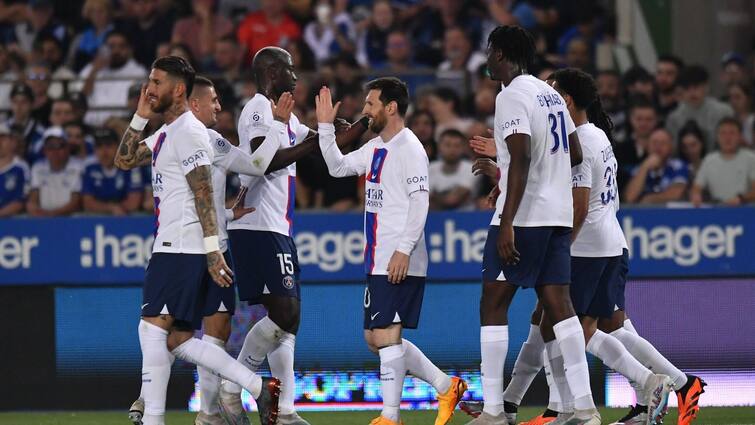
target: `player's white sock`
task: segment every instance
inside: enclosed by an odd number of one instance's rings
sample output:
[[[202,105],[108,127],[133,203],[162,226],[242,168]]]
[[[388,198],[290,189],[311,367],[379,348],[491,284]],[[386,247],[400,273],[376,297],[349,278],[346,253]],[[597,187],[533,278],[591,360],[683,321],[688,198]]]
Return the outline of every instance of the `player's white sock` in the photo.
[[[195,338],[190,338],[172,351],[177,358],[190,362],[208,369],[212,372],[218,374],[227,379],[240,385],[251,393],[254,398],[258,398],[262,389],[262,379],[243,365],[234,359],[224,350],[217,346]]]
[[[141,395],[145,404],[145,410],[142,422],[146,425],[164,425],[165,408],[168,384],[170,377],[172,359],[167,344],[168,331],[145,321],[141,320],[138,327],[139,340],[143,358],[142,369],[142,384]]]
[[[594,409],[595,407],[592,397],[589,378],[589,373],[585,351],[585,341],[582,327],[578,318],[574,316],[561,321],[552,326],[563,358],[565,374],[572,396],[574,397],[575,409],[580,410]]]
[[[285,332],[267,316],[257,322],[247,334],[242,348],[237,357],[238,361],[255,373],[259,367],[263,362],[268,353],[277,347],[281,338]],[[241,387],[234,383],[226,381],[222,383],[224,390],[231,393],[241,393]]]
[[[481,350],[481,377],[483,389],[484,408],[484,412],[497,417],[504,410],[503,391],[503,377],[505,361],[508,345],[508,325],[501,326],[482,326],[480,330]]]
[[[680,388],[687,383],[687,378],[685,374],[677,368],[660,353],[646,340],[640,336],[627,330],[623,327],[611,333],[611,335],[618,339],[635,358],[653,372],[668,375],[672,380],[675,388]]]
[[[544,342],[538,325],[531,325],[529,334],[519,353],[515,363],[511,378],[504,392],[504,400],[519,405],[524,395],[537,374],[543,366],[543,362]]]
[[[381,390],[383,402],[383,407],[381,415],[397,423],[400,423],[400,404],[404,380],[406,373],[406,363],[404,357],[404,352],[402,344],[398,344],[379,349]]]
[[[649,402],[647,398],[647,393],[642,386],[635,382],[629,381],[630,384],[635,392],[637,404],[647,406]],[[631,320],[627,318],[623,323],[624,329],[633,334],[639,336],[639,334],[636,330],[631,322]]]
[[[570,413],[574,411],[574,400],[569,387],[565,374],[563,357],[558,344],[556,340],[545,343],[547,356],[553,382],[561,402],[560,410],[552,409],[562,413]]]
[[[197,369],[199,381],[200,395],[200,410],[209,415],[213,415],[219,413],[218,396],[221,382],[221,378],[206,368],[198,365]],[[225,351],[225,341],[206,334],[202,336],[202,340],[219,347]]]
[[[542,353],[542,360],[547,383],[549,388],[549,396],[548,409],[558,412],[562,412],[563,407],[557,385],[555,383],[551,369],[550,361],[548,358],[548,354],[544,343],[544,349]]]
[[[644,388],[648,379],[652,376],[652,372],[646,368],[633,357],[619,340],[597,329],[586,346],[587,351],[600,359],[605,365],[621,374],[631,381],[637,383]]]
[[[294,365],[294,360],[295,342],[296,336],[290,333],[284,333],[278,346],[268,354],[268,360],[272,375],[281,381],[281,391],[279,401],[279,409],[281,414],[287,415],[295,412],[294,403],[296,390],[295,386]]]
[[[438,394],[445,394],[451,386],[451,377],[441,370],[426,357],[422,351],[411,342],[402,338],[402,344],[404,352],[404,357],[407,369],[414,376],[430,384],[434,387]]]

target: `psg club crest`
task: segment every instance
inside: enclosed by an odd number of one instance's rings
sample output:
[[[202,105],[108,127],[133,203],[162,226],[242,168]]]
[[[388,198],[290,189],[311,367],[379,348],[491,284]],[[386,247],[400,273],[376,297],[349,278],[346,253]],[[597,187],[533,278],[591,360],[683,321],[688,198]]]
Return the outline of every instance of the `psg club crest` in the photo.
[[[294,285],[294,281],[292,277],[290,276],[285,276],[282,281],[284,288],[288,289],[292,289]]]

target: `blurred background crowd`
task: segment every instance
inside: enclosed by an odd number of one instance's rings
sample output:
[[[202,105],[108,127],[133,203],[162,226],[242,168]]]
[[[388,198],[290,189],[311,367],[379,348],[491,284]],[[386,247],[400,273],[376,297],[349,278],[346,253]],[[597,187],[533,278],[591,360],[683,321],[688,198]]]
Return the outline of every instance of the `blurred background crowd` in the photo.
[[[475,158],[468,146],[469,137],[489,134],[500,85],[485,76],[486,35],[499,24],[517,24],[533,32],[538,50],[537,68],[531,72],[543,79],[560,67],[577,67],[595,76],[603,104],[614,123],[614,151],[619,163],[618,183],[622,202],[634,204],[740,205],[755,202],[755,154],[751,151],[754,135],[752,51],[725,53],[716,71],[671,55],[659,55],[655,69],[634,66],[621,73],[600,63],[595,56],[616,41],[615,2],[592,0],[135,0],[0,0],[0,218],[17,215],[54,216],[88,213],[119,215],[152,211],[150,169],[123,172],[113,167],[115,149],[136,107],[140,87],[154,58],[170,54],[186,57],[199,73],[213,79],[223,108],[215,129],[237,145],[236,119],[245,102],[257,92],[249,67],[255,51],[272,44],[290,51],[297,69],[296,114],[314,129],[314,92],[325,83],[343,103],[338,115],[350,121],[358,120],[363,103],[363,83],[376,76],[395,75],[407,82],[413,102],[406,121],[424,145],[430,159],[431,207],[437,210],[482,208],[493,182],[471,173]],[[333,179],[320,158],[314,155],[297,163],[297,209],[361,210],[363,192],[359,178]],[[229,175],[229,203],[238,189],[238,180]]]

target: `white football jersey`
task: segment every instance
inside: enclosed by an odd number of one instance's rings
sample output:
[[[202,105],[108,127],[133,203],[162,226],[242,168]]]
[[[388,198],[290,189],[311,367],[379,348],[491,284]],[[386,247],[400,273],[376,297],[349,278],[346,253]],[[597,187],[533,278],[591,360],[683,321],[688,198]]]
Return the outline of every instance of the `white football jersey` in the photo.
[[[154,134],[143,141],[152,152],[152,183],[155,213],[155,241],[153,247],[153,252],[204,254],[203,231],[196,211],[194,195],[186,179],[186,175],[197,167],[212,164],[214,153],[209,143],[209,137],[206,127],[188,110],[170,124],[161,126]]]
[[[523,75],[515,78],[508,87],[504,87],[496,99],[494,139],[496,143],[498,168],[502,171],[499,183],[501,193],[497,200],[495,213],[491,221],[491,225],[499,225],[507,190],[507,181],[510,157],[505,139],[512,134],[526,134],[530,136],[530,146],[531,160],[525,191],[513,222],[514,226],[527,227],[559,226],[572,228],[573,210],[570,184],[571,178],[571,168],[568,147],[568,136],[576,130],[567,109],[565,102],[558,92],[546,83],[530,75]]]
[[[253,214],[249,214],[231,223],[228,228],[232,230],[238,229],[272,231],[291,237],[293,230],[293,213],[295,201],[295,189],[296,165],[294,163],[285,168],[259,177],[250,177],[246,180],[242,180],[249,190],[246,198],[245,207],[253,206],[257,209]],[[265,137],[274,119],[269,99],[258,93],[244,107],[239,118],[238,131],[240,142],[239,147],[246,152],[251,152],[250,145],[251,140],[258,137]],[[303,141],[311,130],[301,123],[292,112],[288,127],[288,139],[281,143],[280,148],[287,148]]]
[[[624,249],[628,246],[616,215],[619,208],[619,197],[616,179],[618,166],[609,140],[603,131],[591,123],[578,126],[577,131],[583,154],[583,162],[572,169],[572,187],[582,187],[590,189],[588,213],[579,233],[571,246],[571,255],[581,257],[610,257],[622,255]]]
[[[386,144],[380,137],[373,138],[358,150],[345,155],[338,170],[330,170],[331,174],[339,176],[356,175],[365,175],[365,210],[364,225],[365,247],[365,265],[366,273],[372,275],[387,275],[387,267],[390,259],[402,240],[409,215],[410,195],[417,191],[429,192],[428,173],[428,158],[421,143],[410,129],[404,128]],[[408,275],[423,277],[427,275],[428,257],[423,231],[410,256]]]

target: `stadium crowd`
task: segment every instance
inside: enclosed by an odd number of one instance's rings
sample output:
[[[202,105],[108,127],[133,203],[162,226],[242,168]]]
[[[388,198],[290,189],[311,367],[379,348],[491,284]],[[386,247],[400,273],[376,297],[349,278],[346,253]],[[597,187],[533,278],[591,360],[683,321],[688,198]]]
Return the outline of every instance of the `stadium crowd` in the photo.
[[[711,76],[705,68],[670,55],[659,56],[655,70],[636,66],[623,73],[596,67],[596,47],[614,43],[615,19],[603,1],[497,0],[82,0],[65,2],[1,0],[0,11],[0,217],[28,214],[34,216],[64,216],[83,212],[116,215],[152,211],[150,169],[125,172],[114,167],[113,158],[120,137],[135,110],[141,85],[154,58],[170,54],[185,57],[200,73],[214,80],[223,108],[215,130],[237,145],[237,113],[256,91],[249,67],[253,54],[266,45],[282,46],[292,54],[299,79],[294,93],[297,114],[311,128],[317,128],[313,95],[325,83],[343,103],[338,115],[350,121],[358,120],[363,102],[363,83],[375,76],[396,75],[408,83],[413,101],[407,122],[424,145],[431,162],[431,209],[482,209],[493,182],[472,174],[473,155],[466,140],[474,136],[487,136],[492,124],[498,86],[486,77],[485,54],[487,35],[498,24],[519,24],[536,35],[539,63],[532,73],[544,78],[560,67],[576,67],[595,75],[603,104],[614,123],[614,151],[619,163],[618,183],[622,201],[633,204],[741,205],[755,202],[753,72],[746,55],[731,52],[722,57],[717,75]],[[297,163],[297,207],[338,211],[361,210],[363,199],[360,178],[336,179],[329,176],[323,159],[313,156]],[[238,180],[229,175],[229,203],[238,189]],[[725,89],[715,94],[710,88],[720,85]]]

